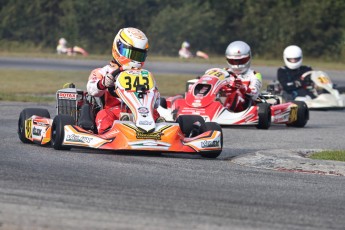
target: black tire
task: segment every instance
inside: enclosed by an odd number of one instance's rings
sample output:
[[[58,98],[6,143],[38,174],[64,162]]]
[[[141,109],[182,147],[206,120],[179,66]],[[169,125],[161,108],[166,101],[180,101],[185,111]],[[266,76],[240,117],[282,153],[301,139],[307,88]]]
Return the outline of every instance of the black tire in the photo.
[[[75,121],[74,117],[67,115],[60,114],[55,117],[53,121],[51,133],[51,144],[54,149],[59,150],[69,150],[72,148],[69,146],[64,146],[62,143],[64,139],[64,126],[67,125],[75,125]]]
[[[160,100],[160,106],[166,109],[167,109],[167,105],[166,98],[161,97]]]
[[[223,134],[221,126],[218,123],[214,122],[206,122],[204,126],[204,132],[212,130],[219,131],[221,132],[221,147],[223,147]],[[223,149],[215,151],[210,151],[200,152],[201,156],[207,158],[216,158],[221,154],[222,150]]]
[[[180,128],[184,135],[187,137],[189,136],[193,129],[193,123],[199,121],[201,124],[200,128],[203,129],[205,124],[205,122],[203,118],[201,116],[197,115],[180,115],[176,120],[177,123],[179,123]]]
[[[259,116],[258,124],[255,126],[259,129],[267,129],[270,127],[271,123],[271,111],[270,104],[268,103],[260,103],[256,106],[258,106],[258,118]]]
[[[24,143],[33,143],[25,137],[25,121],[26,120],[32,116],[35,115],[47,118],[50,118],[50,114],[48,110],[47,109],[35,108],[27,108],[21,111],[18,121],[18,128],[17,132],[20,140]]]
[[[286,124],[287,126],[296,127],[302,128],[303,127],[307,124],[307,122],[309,119],[309,109],[305,102],[301,101],[291,101],[298,106],[297,115],[297,120],[291,123],[288,123]]]

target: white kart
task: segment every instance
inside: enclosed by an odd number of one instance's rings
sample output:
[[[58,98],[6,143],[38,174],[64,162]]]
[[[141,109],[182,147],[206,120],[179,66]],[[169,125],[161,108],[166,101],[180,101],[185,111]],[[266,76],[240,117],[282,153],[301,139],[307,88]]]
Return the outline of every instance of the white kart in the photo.
[[[336,87],[331,80],[327,73],[320,71],[308,71],[302,75],[301,79],[308,79],[311,83],[312,89],[310,89],[316,97],[312,98],[309,96],[299,96],[294,99],[296,101],[304,101],[307,105],[309,109],[321,110],[336,109],[345,109],[345,92],[344,87]],[[283,93],[280,89],[278,89],[282,87],[276,85],[280,83],[274,83],[268,86],[268,91],[272,91],[282,97],[282,101],[286,101],[286,97],[283,95],[287,93]]]

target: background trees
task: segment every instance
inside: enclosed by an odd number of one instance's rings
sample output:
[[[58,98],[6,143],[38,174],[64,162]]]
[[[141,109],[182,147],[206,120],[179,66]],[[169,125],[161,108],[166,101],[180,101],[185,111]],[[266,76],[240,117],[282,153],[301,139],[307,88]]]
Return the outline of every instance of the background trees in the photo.
[[[79,45],[85,47],[90,53],[108,53],[114,36],[118,29],[131,26],[140,28],[146,33],[150,41],[150,52],[165,55],[176,55],[182,41],[188,40],[194,49],[200,49],[212,54],[223,54],[226,47],[232,40],[244,40],[250,44],[255,55],[272,58],[281,57],[282,50],[288,45],[296,44],[302,47],[306,56],[311,57],[331,59],[340,59],[344,49],[345,7],[345,0],[286,0],[282,1],[268,0],[197,0],[191,1],[177,0],[173,1],[165,0],[128,0],[124,2],[119,0],[33,0],[29,1],[21,0],[0,0],[0,38],[3,45],[13,42],[24,44],[33,44],[38,47],[48,48],[53,52],[60,37],[65,37],[71,45]]]

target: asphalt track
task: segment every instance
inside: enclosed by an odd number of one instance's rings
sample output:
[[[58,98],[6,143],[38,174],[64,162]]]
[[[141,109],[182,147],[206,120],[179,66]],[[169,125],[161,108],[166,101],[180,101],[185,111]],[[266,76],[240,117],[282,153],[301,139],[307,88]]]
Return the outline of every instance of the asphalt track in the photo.
[[[75,149],[68,151],[56,151],[50,148],[20,143],[16,133],[18,115],[23,108],[32,107],[48,108],[52,115],[56,115],[54,105],[16,102],[0,102],[0,229],[344,229],[345,223],[345,181],[343,176],[334,176],[306,173],[262,169],[244,166],[234,163],[239,157],[261,151],[272,151],[283,156],[288,151],[298,151],[302,149],[345,149],[344,135],[345,111],[312,111],[309,122],[305,128],[296,128],[274,125],[268,130],[258,130],[253,127],[242,127],[224,128],[224,149],[220,157],[214,160],[208,160],[197,156],[182,154],[147,155],[118,153]],[[177,69],[184,71],[180,65]]]

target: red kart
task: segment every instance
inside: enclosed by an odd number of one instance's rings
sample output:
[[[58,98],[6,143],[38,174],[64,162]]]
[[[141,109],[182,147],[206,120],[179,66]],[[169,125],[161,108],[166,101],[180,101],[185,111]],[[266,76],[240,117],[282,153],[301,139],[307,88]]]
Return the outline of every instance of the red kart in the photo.
[[[281,104],[279,98],[274,95],[262,93],[256,101],[247,98],[244,104],[244,109],[240,111],[229,109],[225,106],[233,103],[227,98],[222,90],[223,86],[230,83],[221,74],[203,75],[198,79],[189,80],[187,83],[187,91],[184,96],[180,95],[169,97],[162,101],[158,112],[168,120],[174,120],[181,115],[200,115],[207,121],[216,122],[221,125],[253,125],[260,129],[268,129],[272,123],[277,124],[286,124],[287,126],[304,127],[309,119],[309,111],[307,105],[301,101],[295,101]],[[235,88],[230,88],[230,90],[239,90]]]

